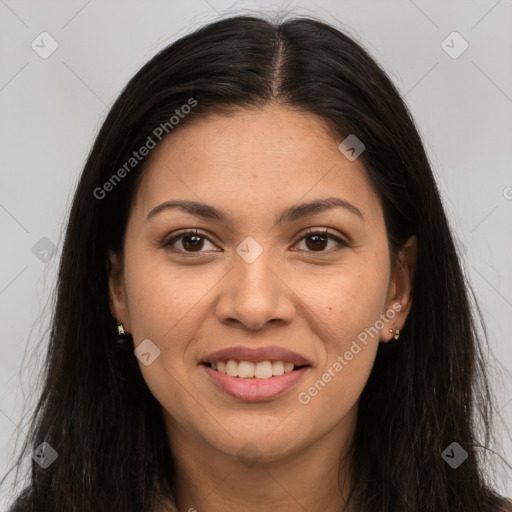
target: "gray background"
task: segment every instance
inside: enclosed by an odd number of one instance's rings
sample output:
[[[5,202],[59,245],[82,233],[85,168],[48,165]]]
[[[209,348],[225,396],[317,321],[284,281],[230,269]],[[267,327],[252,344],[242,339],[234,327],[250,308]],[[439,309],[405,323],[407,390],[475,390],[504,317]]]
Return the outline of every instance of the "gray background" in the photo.
[[[17,433],[23,441],[22,405],[35,402],[38,370],[44,353],[50,308],[49,300],[60,255],[63,225],[77,178],[98,129],[110,105],[136,70],[162,47],[200,25],[226,15],[263,9],[314,15],[344,30],[364,44],[390,75],[404,97],[420,129],[457,237],[466,271],[478,298],[487,323],[490,345],[497,361],[489,361],[492,380],[504,424],[497,424],[498,452],[512,462],[510,433],[512,422],[512,355],[511,344],[512,312],[512,59],[512,1],[394,1],[230,2],[222,0],[190,0],[185,3],[157,1],[118,2],[110,1],[55,2],[0,0],[0,170],[1,174],[0,205],[1,248],[0,287],[0,473],[3,477],[12,459]],[[47,60],[40,57],[30,45],[45,30],[58,42],[58,48]],[[469,43],[468,49],[457,58],[450,57],[440,44],[455,30]],[[496,472],[498,490],[512,498],[512,471]],[[0,511],[12,499],[7,485],[0,492]],[[457,50],[462,47],[452,36],[447,42]]]

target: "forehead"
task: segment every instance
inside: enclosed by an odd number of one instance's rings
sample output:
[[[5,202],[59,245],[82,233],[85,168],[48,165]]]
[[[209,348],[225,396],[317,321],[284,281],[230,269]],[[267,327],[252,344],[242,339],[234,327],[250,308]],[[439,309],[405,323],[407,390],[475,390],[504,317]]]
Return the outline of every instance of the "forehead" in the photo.
[[[341,140],[336,140],[320,116],[273,105],[259,109],[236,111],[228,115],[210,114],[178,127],[153,150],[144,167],[142,181],[137,197],[137,209],[146,214],[159,203],[179,198],[202,201],[230,210],[237,208],[248,214],[252,211],[267,209],[275,204],[300,202],[334,195],[357,204],[358,208],[366,210],[370,217],[379,214],[380,203],[360,159],[349,161],[338,149]]]

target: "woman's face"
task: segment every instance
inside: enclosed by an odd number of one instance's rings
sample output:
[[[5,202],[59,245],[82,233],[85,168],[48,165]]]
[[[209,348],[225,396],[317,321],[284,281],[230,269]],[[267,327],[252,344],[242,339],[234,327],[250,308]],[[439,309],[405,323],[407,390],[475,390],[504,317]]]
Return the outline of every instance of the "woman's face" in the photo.
[[[235,457],[253,449],[259,457],[278,458],[312,446],[329,432],[347,437],[355,425],[358,400],[371,371],[379,341],[387,342],[394,336],[389,330],[403,327],[410,305],[410,277],[407,271],[392,272],[382,207],[359,158],[351,162],[338,148],[341,141],[332,139],[319,117],[269,105],[263,109],[198,119],[179,127],[153,151],[146,163],[142,182],[131,209],[122,257],[111,254],[114,267],[110,282],[111,307],[116,318],[123,323],[138,348],[140,368],[147,385],[164,409],[171,445],[191,443]],[[195,202],[203,205],[184,208],[164,206],[171,201]],[[330,208],[301,206],[334,200],[339,204]],[[290,363],[303,367],[290,371]],[[182,234],[188,230],[197,230],[197,234]]]

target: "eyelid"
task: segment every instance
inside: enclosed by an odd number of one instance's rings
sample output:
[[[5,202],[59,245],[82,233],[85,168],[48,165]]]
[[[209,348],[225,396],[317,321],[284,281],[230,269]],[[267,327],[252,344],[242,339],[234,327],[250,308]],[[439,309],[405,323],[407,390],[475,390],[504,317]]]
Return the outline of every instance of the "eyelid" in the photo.
[[[311,227],[299,233],[296,240],[293,245],[295,246],[306,237],[313,234],[319,234],[330,238],[343,247],[352,247],[352,244],[344,237],[337,232],[324,227]],[[197,228],[183,228],[165,237],[160,244],[161,248],[165,248],[171,246],[178,239],[186,235],[197,235],[206,239],[212,243],[216,243],[211,238],[209,234],[202,230]],[[303,251],[312,254],[329,254],[339,249],[324,251]],[[191,252],[176,250],[177,253],[191,255],[199,255],[205,251]]]

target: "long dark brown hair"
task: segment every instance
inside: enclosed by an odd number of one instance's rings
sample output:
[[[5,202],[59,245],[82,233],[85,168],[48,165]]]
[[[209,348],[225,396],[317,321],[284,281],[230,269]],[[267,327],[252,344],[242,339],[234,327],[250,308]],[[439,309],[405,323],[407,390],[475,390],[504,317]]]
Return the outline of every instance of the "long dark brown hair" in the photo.
[[[381,68],[357,42],[332,26],[306,16],[275,22],[255,16],[236,16],[211,23],[167,46],[136,73],[114,103],[99,132],[87,160],[73,200],[62,253],[42,388],[17,465],[44,441],[57,451],[58,459],[45,470],[33,461],[24,492],[24,512],[150,512],[159,496],[172,495],[175,470],[164,426],[162,408],[144,382],[133,352],[133,340],[123,346],[113,342],[113,322],[108,301],[107,250],[121,250],[127,217],[143,169],[143,159],[99,199],[100,190],[159,126],[192,98],[197,102],[175,129],[205,114],[239,108],[257,109],[271,101],[322,117],[339,141],[353,133],[367,146],[360,158],[383,203],[389,245],[394,256],[410,236],[416,234],[418,246],[412,308],[399,342],[380,345],[371,374],[361,397],[354,446],[353,487],[346,510],[357,512],[482,512],[499,510],[500,499],[488,481],[479,448],[490,446],[493,404],[478,332],[482,321],[465,280],[435,180],[418,132],[402,97]],[[468,453],[468,459],[455,470],[440,455],[454,440]]]

